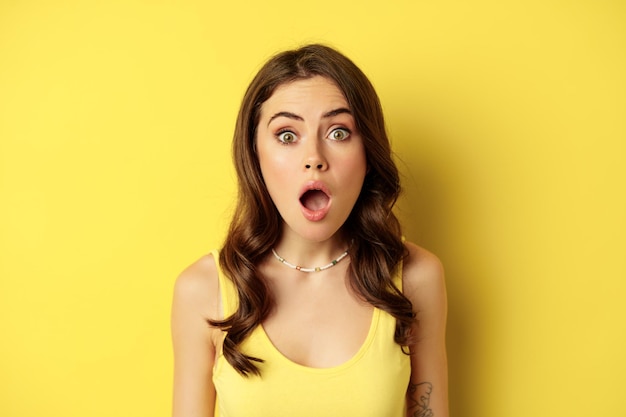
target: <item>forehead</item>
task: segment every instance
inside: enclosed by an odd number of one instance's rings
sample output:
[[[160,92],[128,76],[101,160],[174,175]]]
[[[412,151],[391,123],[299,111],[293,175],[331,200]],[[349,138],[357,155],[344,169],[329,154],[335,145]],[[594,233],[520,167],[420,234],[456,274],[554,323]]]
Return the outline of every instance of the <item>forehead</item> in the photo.
[[[333,81],[327,78],[319,76],[298,80],[279,85],[267,101],[264,102],[261,108],[261,118],[275,111],[318,111],[323,112],[337,108],[349,108],[347,101],[343,93]]]

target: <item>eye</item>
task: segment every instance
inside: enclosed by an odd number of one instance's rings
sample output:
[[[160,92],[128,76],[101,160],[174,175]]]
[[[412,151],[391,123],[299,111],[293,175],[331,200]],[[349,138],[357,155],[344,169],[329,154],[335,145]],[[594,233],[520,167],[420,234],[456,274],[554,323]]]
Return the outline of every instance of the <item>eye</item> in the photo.
[[[292,143],[296,140],[296,136],[293,132],[289,131],[282,131],[277,134],[277,138],[281,143],[286,144]]]
[[[330,139],[338,141],[342,141],[348,138],[350,134],[350,131],[344,128],[335,128],[337,129],[333,129],[330,133],[329,138]]]

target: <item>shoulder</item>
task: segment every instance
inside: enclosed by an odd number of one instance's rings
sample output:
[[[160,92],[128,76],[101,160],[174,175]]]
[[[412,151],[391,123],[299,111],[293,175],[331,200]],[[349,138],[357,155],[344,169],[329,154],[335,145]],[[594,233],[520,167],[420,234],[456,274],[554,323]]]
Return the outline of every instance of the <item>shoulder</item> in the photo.
[[[213,408],[214,394],[211,378],[217,352],[221,342],[221,331],[207,323],[207,319],[217,319],[219,292],[217,263],[210,254],[202,257],[184,270],[177,278],[174,287],[174,294],[171,315],[171,332],[174,357],[174,386],[173,407],[175,416],[190,415],[208,415]]]
[[[403,281],[403,292],[411,301],[414,305],[414,309],[420,310],[425,306],[429,305],[433,307],[445,308],[446,293],[445,288],[444,270],[441,262],[437,256],[423,248],[410,242],[405,242],[405,246],[407,250],[407,255],[403,262],[403,269],[402,273]],[[444,304],[439,306],[434,306],[431,304]]]
[[[219,283],[217,262],[211,254],[208,254],[195,261],[180,273],[176,280],[174,287],[174,304],[183,305],[187,308],[193,310],[204,318],[217,319],[219,315]]]
[[[412,325],[410,337],[411,341],[409,347],[411,354],[411,381],[409,385],[408,398],[409,410],[411,415],[427,415],[448,416],[448,387],[446,348],[446,327],[447,305],[443,266],[435,255],[424,249],[411,243],[405,243],[408,253],[405,259],[403,273],[404,293],[412,303],[416,318]]]

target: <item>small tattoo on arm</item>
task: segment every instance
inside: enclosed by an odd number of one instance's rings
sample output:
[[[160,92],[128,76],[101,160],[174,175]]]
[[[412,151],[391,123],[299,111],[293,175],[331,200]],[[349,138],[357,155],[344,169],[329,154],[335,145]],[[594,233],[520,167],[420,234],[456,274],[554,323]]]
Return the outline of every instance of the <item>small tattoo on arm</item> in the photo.
[[[411,413],[411,417],[432,417],[435,415],[429,405],[430,401],[430,397],[433,387],[431,383],[427,382],[423,382],[417,384],[409,383],[408,392],[408,409]]]

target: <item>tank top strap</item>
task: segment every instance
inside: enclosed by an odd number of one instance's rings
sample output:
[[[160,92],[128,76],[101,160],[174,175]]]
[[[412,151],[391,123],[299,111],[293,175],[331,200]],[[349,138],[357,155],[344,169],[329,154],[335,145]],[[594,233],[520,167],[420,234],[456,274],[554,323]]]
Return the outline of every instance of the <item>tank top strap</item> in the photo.
[[[222,271],[219,261],[219,251],[215,249],[210,252],[214,259],[217,268],[219,289],[220,293],[221,304],[223,308],[223,317],[226,318],[235,313],[238,307],[238,295],[235,287],[233,283]]]

